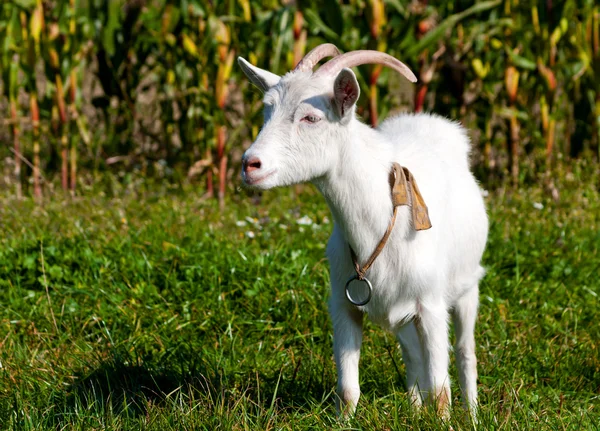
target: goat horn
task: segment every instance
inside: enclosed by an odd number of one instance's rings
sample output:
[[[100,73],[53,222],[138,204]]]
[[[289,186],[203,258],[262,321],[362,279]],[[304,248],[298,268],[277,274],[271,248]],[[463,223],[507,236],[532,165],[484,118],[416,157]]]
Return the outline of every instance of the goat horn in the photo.
[[[306,55],[303,58],[297,65],[294,69],[294,71],[307,71],[312,70],[317,63],[324,58],[329,57],[335,57],[341,54],[338,48],[334,45],[330,43],[325,43],[318,46],[314,48]]]
[[[358,50],[345,53],[330,60],[318,69],[315,75],[334,75],[342,69],[346,67],[352,67],[365,64],[381,64],[389,67],[395,70],[407,78],[410,82],[416,82],[417,79],[413,72],[403,63],[395,58],[385,53],[371,50]]]

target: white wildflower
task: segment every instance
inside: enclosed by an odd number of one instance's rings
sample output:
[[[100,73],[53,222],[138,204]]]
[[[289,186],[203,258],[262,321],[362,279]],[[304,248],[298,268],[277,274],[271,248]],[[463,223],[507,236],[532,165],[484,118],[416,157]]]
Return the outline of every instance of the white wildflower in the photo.
[[[297,220],[296,223],[300,225],[304,225],[308,226],[313,224],[312,220],[307,216],[303,216],[303,217]]]
[[[249,217],[246,217],[245,220],[249,223],[254,225],[258,225],[259,223],[258,219]]]

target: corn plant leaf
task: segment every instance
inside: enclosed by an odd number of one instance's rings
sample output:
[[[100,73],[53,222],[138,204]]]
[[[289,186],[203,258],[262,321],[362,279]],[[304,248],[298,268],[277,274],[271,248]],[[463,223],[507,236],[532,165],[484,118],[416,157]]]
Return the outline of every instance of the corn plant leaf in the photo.
[[[12,63],[12,57],[17,44],[15,37],[18,33],[19,24],[18,15],[16,9],[13,9],[13,12],[11,18],[7,23],[6,26],[0,34],[2,37],[2,42],[0,45],[2,48],[1,58],[2,60],[1,62],[2,68],[6,68],[8,65]]]
[[[276,42],[274,55],[271,63],[273,70],[279,70],[279,65],[282,55],[285,34],[286,32],[282,30],[287,28],[288,22],[291,22],[290,18],[290,12],[288,9],[284,9],[280,15],[280,18],[278,22],[279,25],[277,30],[279,35]]]
[[[12,0],[13,3],[20,7],[24,9],[29,9],[33,7],[36,3],[36,0]]]
[[[322,32],[325,37],[329,39],[329,41],[335,44],[339,41],[339,34],[338,34],[324,23],[316,12],[311,9],[304,11],[306,20],[308,24],[308,28],[318,30],[316,31]]]
[[[243,12],[243,16],[245,21],[250,22],[251,18],[251,10],[250,1],[248,0],[238,0],[238,2],[242,8]]]
[[[9,95],[11,99],[16,99],[17,97],[19,85],[19,66],[16,62],[12,62],[10,66],[9,83],[8,88]]]
[[[32,37],[36,44],[40,42],[40,38],[42,30],[44,26],[44,16],[43,7],[41,3],[35,8],[32,14],[30,20],[30,33]]]
[[[198,49],[196,45],[192,39],[186,34],[182,34],[182,42],[184,50],[189,54],[194,57],[198,57]]]
[[[169,3],[165,8],[163,13],[161,27],[161,33],[163,36],[168,33],[172,33],[179,21],[180,15],[180,10],[175,6]]]
[[[186,10],[187,11],[189,11],[195,15],[195,16],[202,17],[202,18],[206,16],[206,11],[203,7],[202,2],[200,2],[196,0],[191,2]]]
[[[514,65],[523,69],[530,70],[537,70],[537,63],[518,54],[511,49],[506,46],[506,52],[509,57],[511,61]]]
[[[496,107],[494,110],[498,116],[507,119],[515,117],[521,121],[529,121],[529,115],[524,111],[519,110],[515,108],[507,107]]]
[[[501,4],[501,0],[493,0],[489,1],[485,1],[474,5],[462,12],[450,16],[440,23],[437,27],[425,34],[421,40],[411,47],[407,49],[406,55],[411,56],[416,55],[437,42],[445,36],[446,32],[463,19],[473,14],[492,9]]]
[[[84,142],[87,146],[90,146],[91,142],[91,140],[89,130],[87,125],[87,121],[85,116],[78,116],[76,120],[76,123],[79,134]]]
[[[389,5],[393,7],[396,11],[404,17],[405,17],[407,9],[399,0],[385,0],[384,3]]]
[[[103,35],[103,44],[104,48],[110,56],[115,55],[115,33],[119,27],[120,15],[120,5],[121,7],[120,1],[113,0],[113,1],[108,2],[108,13],[107,22],[104,28]]]
[[[335,1],[326,1],[323,5],[323,11],[324,21],[337,35],[341,35],[343,31],[343,16],[341,8],[339,2]]]

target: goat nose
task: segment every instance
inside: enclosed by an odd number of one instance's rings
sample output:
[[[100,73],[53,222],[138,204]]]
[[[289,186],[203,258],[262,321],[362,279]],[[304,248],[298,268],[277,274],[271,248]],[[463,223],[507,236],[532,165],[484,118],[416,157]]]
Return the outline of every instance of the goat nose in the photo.
[[[259,158],[254,156],[252,156],[247,159],[243,159],[243,169],[246,174],[250,173],[261,168],[261,162]]]

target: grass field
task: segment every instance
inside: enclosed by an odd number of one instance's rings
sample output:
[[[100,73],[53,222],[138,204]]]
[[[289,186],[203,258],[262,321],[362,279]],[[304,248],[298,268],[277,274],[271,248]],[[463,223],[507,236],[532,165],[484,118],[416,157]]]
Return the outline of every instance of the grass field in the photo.
[[[356,417],[345,423],[336,421],[332,390],[335,386],[331,328],[327,313],[328,269],[323,250],[333,224],[325,203],[310,186],[296,195],[289,189],[265,193],[259,205],[242,191],[232,197],[222,214],[213,202],[202,200],[194,191],[121,193],[119,198],[94,193],[74,200],[55,199],[37,207],[32,201],[0,198],[0,430],[110,429],[188,430],[347,429],[473,429],[458,405],[459,388],[455,383],[453,420],[445,425],[426,411],[419,417],[410,413],[403,385],[404,367],[394,337],[367,322],[361,362],[362,396]],[[484,261],[488,273],[481,285],[481,303],[477,334],[481,430],[589,430],[600,429],[600,178],[597,171],[591,176],[575,170],[557,183],[562,195],[556,202],[540,188],[490,192],[487,199],[492,228]]]

